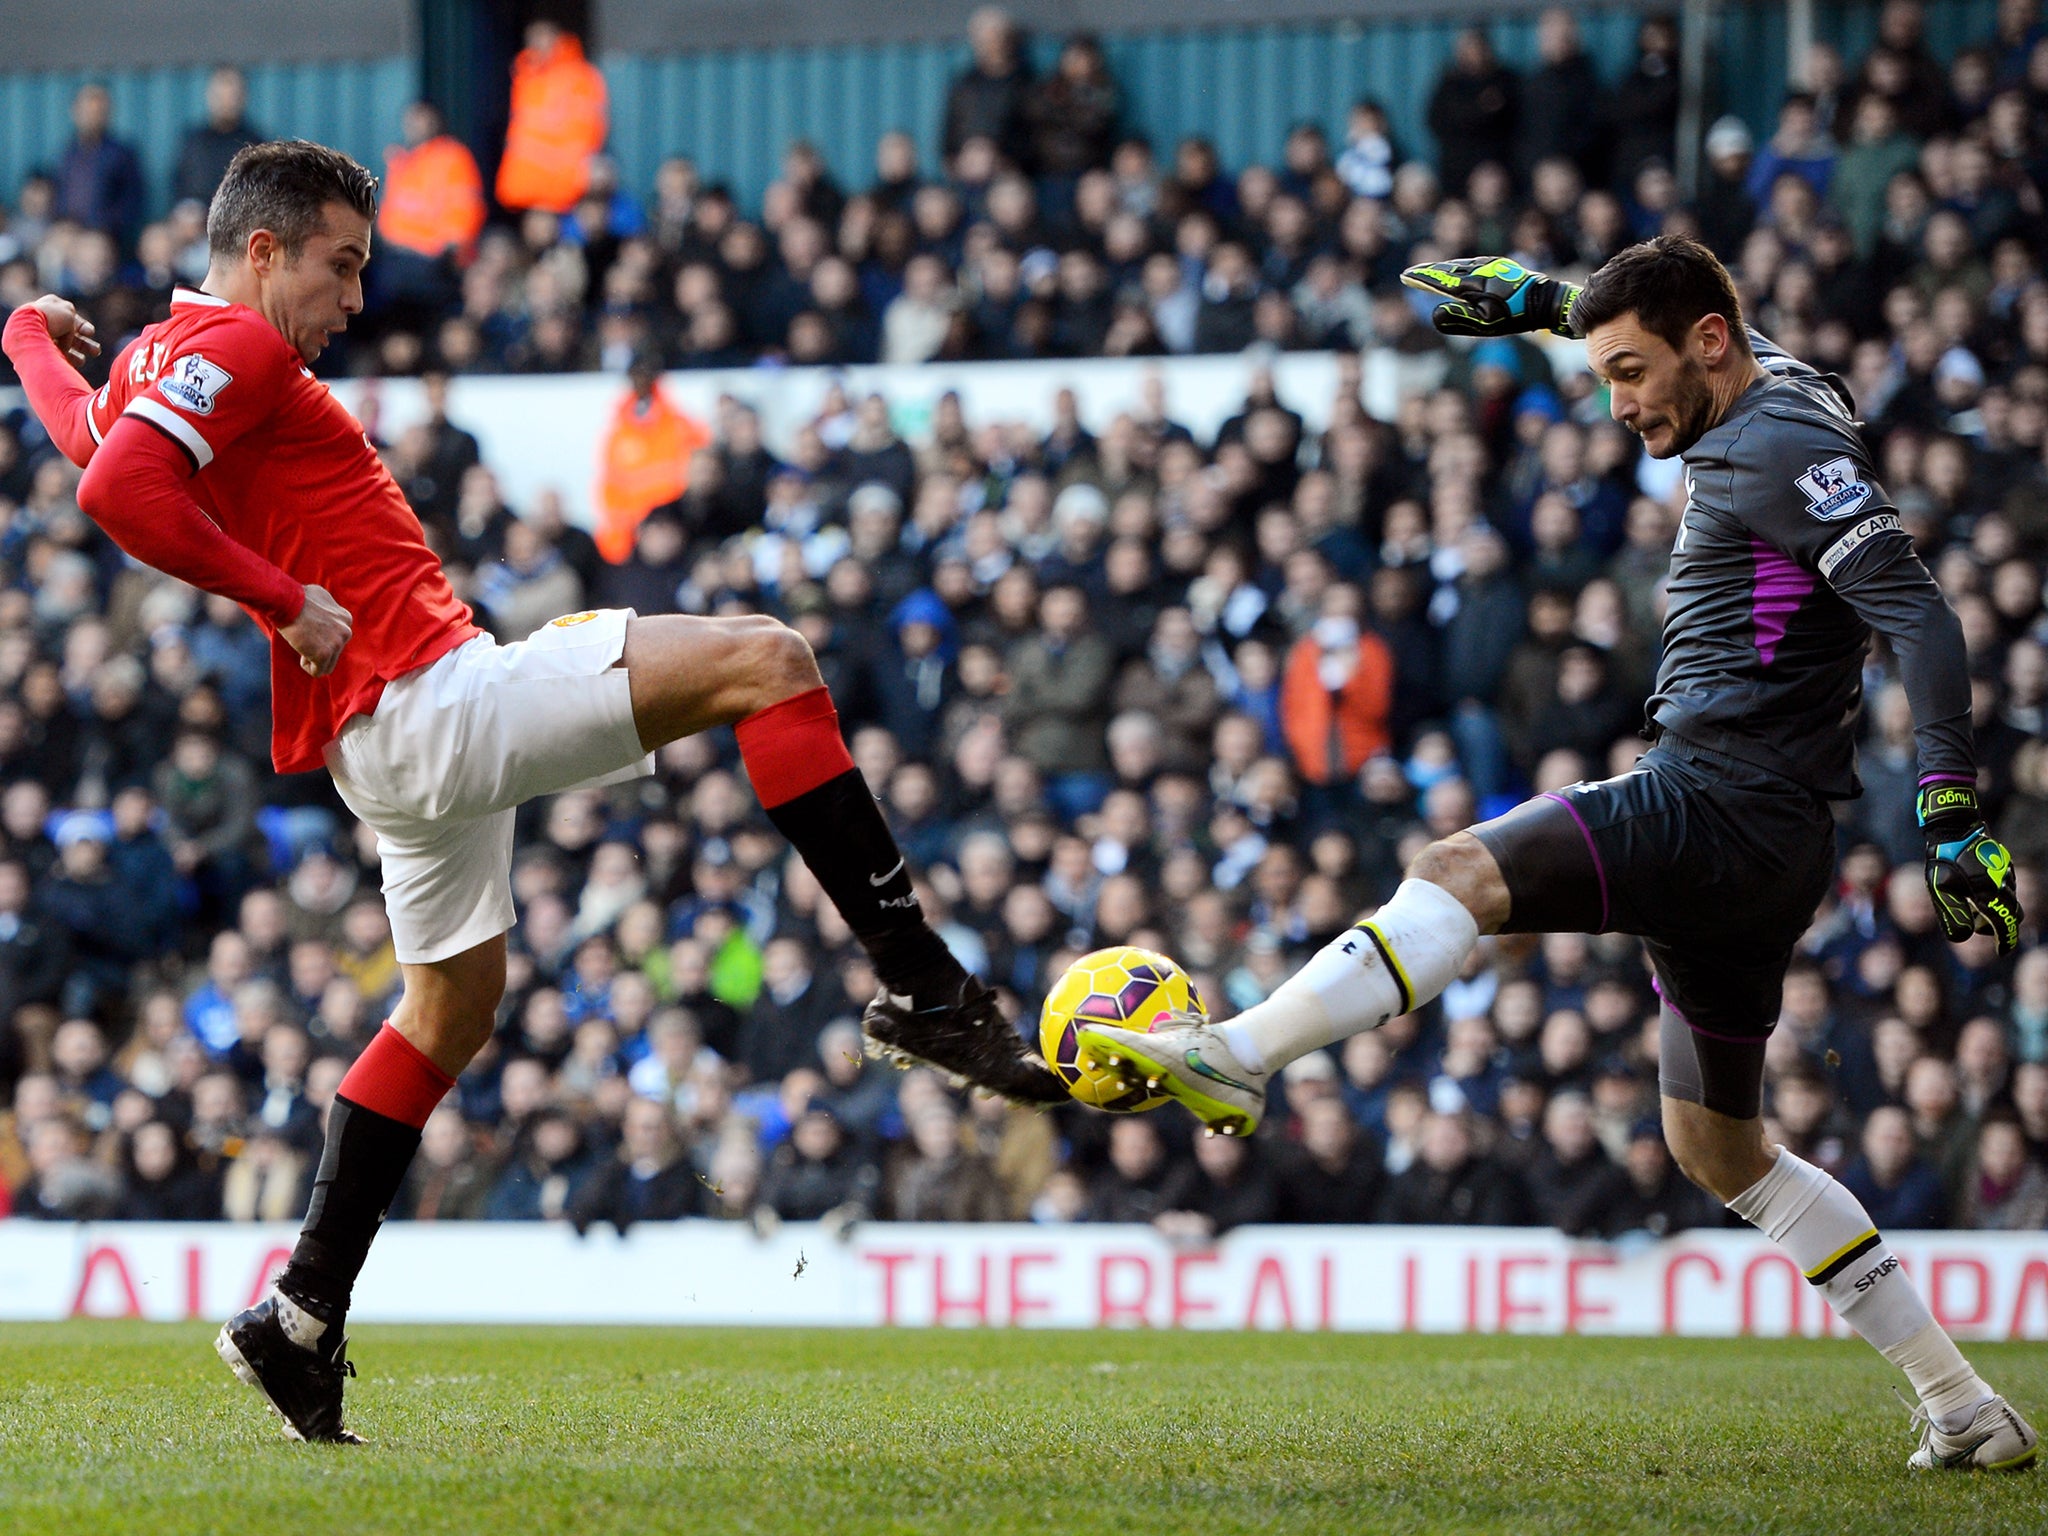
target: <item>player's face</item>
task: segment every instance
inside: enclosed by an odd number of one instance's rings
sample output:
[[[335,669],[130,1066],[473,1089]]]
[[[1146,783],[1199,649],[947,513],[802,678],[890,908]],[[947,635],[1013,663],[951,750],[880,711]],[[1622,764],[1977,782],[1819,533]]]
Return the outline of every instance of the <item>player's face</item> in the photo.
[[[346,329],[350,318],[364,309],[362,271],[370,256],[371,222],[344,203],[336,201],[325,206],[321,228],[309,235],[295,257],[288,258],[275,269],[271,280],[276,312],[273,318],[288,341],[309,364],[324,351],[333,335]]]
[[[1609,386],[1612,419],[1639,435],[1652,458],[1665,459],[1687,450],[1713,423],[1714,401],[1705,363],[1690,345],[1682,351],[1641,325],[1632,312],[1595,328],[1587,338],[1589,363],[1596,375]]]

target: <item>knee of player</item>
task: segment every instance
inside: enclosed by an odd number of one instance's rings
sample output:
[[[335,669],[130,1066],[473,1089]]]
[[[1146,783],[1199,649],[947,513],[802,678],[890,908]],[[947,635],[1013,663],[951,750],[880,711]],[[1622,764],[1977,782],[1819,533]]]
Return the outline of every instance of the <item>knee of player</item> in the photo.
[[[771,701],[818,686],[822,680],[811,645],[799,631],[768,616],[752,616],[740,622],[746,625],[744,640],[748,671]]]
[[[1505,917],[1506,891],[1492,856],[1476,838],[1462,832],[1429,844],[1409,865],[1406,876],[1442,887],[1470,910],[1486,932]]]

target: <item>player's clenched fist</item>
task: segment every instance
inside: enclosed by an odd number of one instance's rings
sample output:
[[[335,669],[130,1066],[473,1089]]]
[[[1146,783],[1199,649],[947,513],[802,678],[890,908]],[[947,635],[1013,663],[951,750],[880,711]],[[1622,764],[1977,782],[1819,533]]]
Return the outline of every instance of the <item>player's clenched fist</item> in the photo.
[[[84,318],[68,300],[52,295],[46,295],[31,302],[27,307],[40,313],[43,317],[52,342],[70,363],[80,367],[102,351],[93,324]]]
[[[333,670],[352,633],[351,615],[322,587],[308,584],[305,589],[305,603],[297,619],[280,629],[279,634],[300,655],[302,668],[312,676],[324,676]]]
[[[2009,850],[1992,838],[1985,825],[1974,788],[1956,783],[1940,783],[1920,789],[1917,810],[1927,845],[1926,878],[1943,934],[1950,942],[1961,942],[1976,932],[1988,932],[1996,939],[2000,955],[2014,951],[2023,914],[2014,887]]]

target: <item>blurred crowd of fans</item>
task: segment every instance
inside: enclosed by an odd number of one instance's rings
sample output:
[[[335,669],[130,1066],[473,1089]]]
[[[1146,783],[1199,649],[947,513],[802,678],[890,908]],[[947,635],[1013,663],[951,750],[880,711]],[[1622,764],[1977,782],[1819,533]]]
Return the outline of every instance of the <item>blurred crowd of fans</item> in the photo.
[[[1049,982],[1084,949],[1137,942],[1177,956],[1219,1016],[1252,1004],[1380,898],[1418,847],[1545,788],[1626,770],[1637,754],[1682,486],[1617,427],[1572,355],[1515,340],[1427,357],[1443,378],[1380,422],[1362,409],[1356,347],[1435,355],[1442,343],[1390,276],[1411,259],[1507,248],[1533,264],[1580,272],[1643,230],[1697,226],[1728,255],[1759,328],[1851,381],[1887,488],[1965,625],[1987,805],[2033,915],[2017,958],[1940,942],[1920,875],[1910,715],[1883,654],[1870,658],[1860,800],[1843,806],[1841,880],[1801,943],[1770,1054],[1770,1135],[1845,1178],[1882,1226],[2048,1227],[2048,951],[2039,940],[2048,844],[2048,293],[2038,259],[2048,56],[2030,3],[2002,7],[1999,35],[1941,68],[1918,45],[1919,7],[1898,3],[1853,71],[1825,52],[1761,149],[1728,121],[1709,136],[1710,180],[1689,205],[1619,104],[1595,143],[1554,107],[1575,59],[1568,16],[1544,21],[1545,68],[1516,81],[1469,41],[1437,94],[1438,169],[1375,146],[1369,112],[1339,155],[1304,130],[1282,166],[1223,179],[1188,145],[1167,175],[1084,113],[1031,107],[1057,82],[1115,100],[1086,41],[1069,46],[1055,81],[1010,92],[991,22],[949,111],[949,179],[923,185],[905,140],[884,143],[878,187],[842,202],[800,148],[756,226],[674,163],[631,231],[618,193],[484,237],[454,319],[383,336],[383,366],[573,366],[662,345],[677,362],[807,353],[800,322],[896,358],[1336,343],[1340,385],[1316,431],[1253,361],[1244,405],[1210,441],[1175,422],[1169,367],[1102,421],[1060,396],[1050,433],[968,416],[947,396],[914,443],[899,436],[886,398],[838,393],[785,444],[769,445],[749,404],[726,398],[680,498],[647,514],[610,561],[549,495],[510,509],[436,371],[427,420],[382,447],[459,587],[504,639],[580,606],[778,614],[807,635],[946,941],[1006,993],[1027,1032]],[[1655,1001],[1632,939],[1489,940],[1436,1005],[1289,1067],[1267,1126],[1250,1142],[1192,1137],[1186,1116],[1021,1111],[863,1060],[857,1019],[874,979],[842,922],[758,811],[726,732],[666,748],[653,780],[529,805],[519,819],[512,977],[499,1034],[434,1117],[396,1215],[617,1223],[673,1218],[1149,1220],[1192,1239],[1256,1221],[1545,1222],[1585,1236],[1664,1232],[1723,1219],[1672,1167],[1655,1125]],[[18,415],[0,438],[0,1208],[31,1216],[292,1218],[303,1208],[326,1102],[398,986],[374,850],[318,775],[278,779],[266,767],[268,645],[243,615],[127,564],[75,507],[75,474]],[[84,239],[65,175],[15,217],[0,300],[56,283],[144,319],[156,287],[79,287],[76,253],[98,249],[118,286],[123,247]],[[1653,20],[1620,105],[1669,72],[1669,31]],[[192,233],[155,225],[138,257],[178,259]],[[811,301],[836,290],[865,332]]]

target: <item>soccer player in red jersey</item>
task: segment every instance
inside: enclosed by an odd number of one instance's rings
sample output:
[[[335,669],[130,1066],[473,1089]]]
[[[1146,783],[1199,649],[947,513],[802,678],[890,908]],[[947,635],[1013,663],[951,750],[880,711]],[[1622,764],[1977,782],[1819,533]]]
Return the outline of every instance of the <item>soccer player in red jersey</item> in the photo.
[[[240,1377],[263,1391],[296,1438],[353,1441],[343,1424],[343,1324],[353,1284],[432,1110],[492,1033],[505,984],[514,808],[528,798],[647,774],[660,745],[730,723],[761,805],[803,856],[872,958],[882,988],[863,1020],[874,1047],[924,1060],[1021,1101],[1059,1102],[1065,1090],[1002,1018],[988,989],[955,963],[922,916],[904,860],[842,741],[835,711],[805,640],[768,616],[714,619],[610,610],[561,616],[524,642],[501,646],[477,628],[424,542],[420,524],[358,425],[307,367],[362,308],[361,271],[370,257],[376,178],[343,153],[301,141],[255,145],[236,155],[208,213],[209,271],[201,289],[177,291],[169,320],[143,330],[96,393],[74,367],[100,350],[91,327],[61,298],[41,298],[8,318],[3,344],[54,443],[85,470],[78,502],[135,559],[244,606],[273,638],[273,758],[281,773],[326,767],[346,805],[375,832],[404,992],[391,1017],[339,1086],[303,1232],[273,1295],[223,1326],[216,1348]]]

